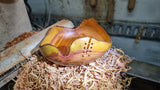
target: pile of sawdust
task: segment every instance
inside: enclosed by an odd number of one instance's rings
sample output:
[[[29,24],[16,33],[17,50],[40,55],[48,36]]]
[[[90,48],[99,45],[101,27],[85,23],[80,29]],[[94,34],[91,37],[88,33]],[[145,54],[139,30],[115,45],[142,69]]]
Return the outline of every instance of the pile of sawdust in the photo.
[[[105,55],[99,58],[94,62],[93,62],[88,65],[74,66],[61,66],[51,63],[47,61],[43,58],[41,57],[37,58],[36,56],[31,57],[27,63],[23,65],[18,76],[17,77],[16,84],[14,85],[14,89],[17,90],[74,90],[72,89],[77,90],[77,89],[84,90],[89,90],[87,89],[96,90],[122,90],[126,88],[130,85],[131,79],[126,76],[123,72],[127,72],[130,68],[127,64],[132,61],[131,60],[128,55],[124,55],[124,53],[121,49],[112,48],[108,50],[108,51]]]
[[[18,43],[31,36],[35,34],[36,33],[38,32],[34,31],[31,31],[29,32],[25,32],[20,35],[12,40],[12,41],[7,42],[4,48],[5,49],[6,49]]]

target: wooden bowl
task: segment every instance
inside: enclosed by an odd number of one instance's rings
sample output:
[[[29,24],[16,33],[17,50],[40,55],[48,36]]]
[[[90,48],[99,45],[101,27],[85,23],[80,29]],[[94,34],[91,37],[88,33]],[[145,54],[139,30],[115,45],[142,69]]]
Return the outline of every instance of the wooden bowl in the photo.
[[[95,19],[91,18],[92,19],[84,20],[83,20],[81,24],[76,28],[74,29],[56,26],[55,26],[50,30],[48,32],[45,37],[42,41],[40,45],[40,50],[43,56],[47,58],[49,60],[55,63],[62,65],[76,65],[87,64],[90,62],[94,61],[98,58],[102,56],[111,46],[112,45],[112,41],[110,37],[100,25],[99,26],[97,22]]]

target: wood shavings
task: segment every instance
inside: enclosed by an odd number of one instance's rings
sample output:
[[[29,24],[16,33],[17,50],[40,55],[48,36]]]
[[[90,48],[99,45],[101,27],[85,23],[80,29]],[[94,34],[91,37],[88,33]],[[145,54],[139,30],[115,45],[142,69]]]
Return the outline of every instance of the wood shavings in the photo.
[[[105,90],[122,90],[126,88],[130,85],[131,79],[126,76],[125,73],[121,73],[127,71],[129,66],[126,65],[132,60],[128,57],[130,56],[125,55],[123,51],[119,49],[113,48],[112,48],[108,50],[107,54],[98,59],[94,62],[93,62],[88,65],[74,66],[59,66],[55,64],[49,62],[44,59],[45,58],[40,57],[39,59],[34,57],[32,58],[31,56],[31,60],[24,65],[20,71],[19,75],[17,76],[17,80],[15,86],[14,84],[14,89],[17,90],[25,90],[23,89],[30,90],[78,90],[76,89],[83,90],[89,90],[87,89],[94,90],[98,90],[96,89]]]
[[[35,31],[29,31],[31,32],[26,32],[13,39],[12,41],[6,43],[5,47],[4,48],[6,49],[18,43],[31,36],[37,32]]]

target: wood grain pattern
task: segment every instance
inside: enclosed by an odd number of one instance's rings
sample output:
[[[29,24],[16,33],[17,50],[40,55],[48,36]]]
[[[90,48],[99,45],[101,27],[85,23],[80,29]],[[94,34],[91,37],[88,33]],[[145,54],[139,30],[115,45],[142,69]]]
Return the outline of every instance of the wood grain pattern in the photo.
[[[81,60],[85,60],[87,61],[81,63],[84,63],[99,57],[103,53],[108,50],[112,43],[111,39],[109,36],[101,26],[97,24],[96,20],[94,19],[87,19],[89,20],[84,20],[80,25],[80,26],[74,29],[67,28],[61,27],[56,26],[51,29],[41,43],[41,51],[45,57],[46,56],[47,56],[54,59],[59,60],[59,62],[65,62],[66,60],[73,62],[74,60],[74,63],[79,62],[81,62]],[[87,53],[91,53],[92,51],[92,54],[97,53],[97,55],[98,56],[89,54]],[[94,51],[90,50],[90,49],[94,48]],[[98,52],[100,53],[98,55],[97,51]],[[84,57],[87,55],[87,58]],[[90,58],[88,57],[89,55],[90,57]],[[77,58],[72,58],[75,57]],[[86,54],[84,54],[85,52]],[[98,48],[99,47],[101,48]]]

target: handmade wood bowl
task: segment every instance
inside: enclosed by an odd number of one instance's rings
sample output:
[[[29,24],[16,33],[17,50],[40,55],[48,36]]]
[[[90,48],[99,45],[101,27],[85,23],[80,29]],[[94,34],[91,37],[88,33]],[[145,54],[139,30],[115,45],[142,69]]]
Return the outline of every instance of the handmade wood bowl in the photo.
[[[47,58],[48,60],[53,62],[57,64],[64,65],[75,65],[88,64],[88,63],[93,61],[100,57],[111,47],[112,43],[112,41],[110,37],[100,25],[99,26],[97,22],[95,19],[91,18],[92,19],[84,20],[82,22],[78,27],[74,29],[56,26],[55,26],[50,30],[48,32],[45,37],[42,41],[40,45],[40,50],[43,56]]]

